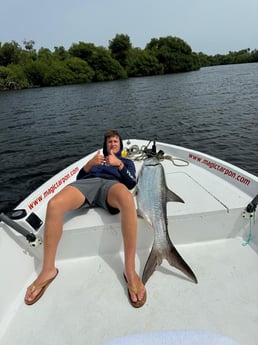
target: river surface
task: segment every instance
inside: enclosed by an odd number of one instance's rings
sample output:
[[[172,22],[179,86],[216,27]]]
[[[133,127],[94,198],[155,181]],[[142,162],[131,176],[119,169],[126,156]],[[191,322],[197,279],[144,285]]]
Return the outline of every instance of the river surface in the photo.
[[[191,148],[207,153],[236,165],[258,176],[258,63],[250,64],[209,67],[194,72],[151,77],[135,78],[119,81],[57,87],[42,88],[16,91],[0,92],[0,121],[1,125],[0,138],[0,211],[10,210],[40,185],[60,170],[94,150],[102,146],[103,134],[107,129],[114,128],[120,131],[123,138],[153,139],[155,137],[160,141]]]

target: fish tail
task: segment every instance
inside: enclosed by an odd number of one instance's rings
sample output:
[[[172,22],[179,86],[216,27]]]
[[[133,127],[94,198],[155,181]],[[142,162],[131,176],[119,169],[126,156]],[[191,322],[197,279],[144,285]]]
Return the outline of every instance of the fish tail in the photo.
[[[152,249],[150,253],[146,263],[144,269],[142,277],[143,284],[147,284],[146,283],[149,278],[153,273],[155,270],[157,266],[161,264],[163,259],[162,254],[156,248],[152,247]]]
[[[169,244],[172,244],[168,247],[170,247],[167,251],[166,255],[165,256],[170,265],[173,266],[178,269],[182,272],[194,282],[195,282],[197,285],[198,281],[193,271],[192,270],[179,253],[175,247],[172,243]]]

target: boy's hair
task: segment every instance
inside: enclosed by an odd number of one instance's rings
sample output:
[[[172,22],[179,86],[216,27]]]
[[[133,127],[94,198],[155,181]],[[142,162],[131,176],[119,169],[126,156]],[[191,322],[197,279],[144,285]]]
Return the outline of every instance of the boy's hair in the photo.
[[[120,137],[119,133],[115,130],[113,129],[108,130],[105,134],[104,137],[105,141],[106,139],[111,137],[116,136]]]
[[[106,156],[108,155],[107,148],[107,139],[111,137],[116,136],[119,138],[120,142],[120,150],[117,154],[117,155],[121,155],[121,151],[123,150],[123,144],[122,139],[120,135],[116,130],[112,129],[111,129],[107,131],[104,135],[103,151],[103,155]]]

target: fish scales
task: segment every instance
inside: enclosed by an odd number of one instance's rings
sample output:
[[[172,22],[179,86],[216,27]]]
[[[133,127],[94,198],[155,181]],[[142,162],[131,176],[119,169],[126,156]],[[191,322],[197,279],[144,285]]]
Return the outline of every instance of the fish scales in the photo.
[[[178,252],[170,239],[168,231],[167,210],[166,205],[168,201],[184,202],[180,197],[170,190],[167,187],[164,169],[162,165],[156,157],[151,157],[144,161],[138,177],[136,191],[137,211],[139,216],[143,217],[151,226],[154,232],[154,240],[152,248],[144,269],[142,279],[145,284],[155,270],[157,265],[161,264],[164,258],[173,266],[180,270],[196,283],[197,283],[197,279],[191,269]]]
[[[150,225],[154,228],[161,228],[165,233],[166,225],[166,218],[167,216],[166,211],[166,207],[164,207],[166,204],[164,189],[164,187],[161,182],[162,182],[162,165],[157,166],[159,167],[147,166],[146,167],[143,178],[139,180],[139,196],[138,200],[139,202],[138,206],[144,213],[148,217]],[[164,238],[163,234],[159,231],[154,231],[154,240],[157,245],[161,245]],[[144,193],[143,195],[140,193]]]

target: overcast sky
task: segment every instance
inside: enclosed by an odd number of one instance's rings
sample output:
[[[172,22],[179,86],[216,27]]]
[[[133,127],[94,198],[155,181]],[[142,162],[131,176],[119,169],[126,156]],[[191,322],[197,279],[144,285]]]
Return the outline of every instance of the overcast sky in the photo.
[[[43,47],[53,50],[55,46],[63,46],[67,49],[74,43],[81,41],[101,46],[108,47],[109,41],[113,39],[116,34],[127,34],[130,38],[133,47],[143,48],[153,38],[165,37],[169,35],[179,37],[189,44],[194,52],[202,52],[206,54],[225,54],[231,51],[236,51],[247,48],[258,49],[258,0],[161,0],[157,1],[151,0],[14,0],[1,1],[0,12],[0,43],[9,42],[13,40],[23,46],[23,40],[34,40],[36,49]]]

